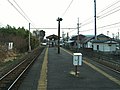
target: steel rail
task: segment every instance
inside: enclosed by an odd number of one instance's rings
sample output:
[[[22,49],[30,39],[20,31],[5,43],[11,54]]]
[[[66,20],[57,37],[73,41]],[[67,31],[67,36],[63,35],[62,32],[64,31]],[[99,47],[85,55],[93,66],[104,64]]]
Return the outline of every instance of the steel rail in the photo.
[[[26,61],[26,59],[20,63],[11,70],[4,75],[0,78],[0,81],[6,77],[7,76],[13,71]]]
[[[0,90],[4,88],[8,90],[12,90],[10,89],[15,88],[13,87],[19,83],[17,83],[23,75],[28,69],[36,59],[41,53],[42,52],[44,48],[40,48],[42,49],[37,49],[31,53],[30,53],[26,59],[22,59],[24,60],[16,66],[11,70],[3,76],[0,78],[1,85]]]
[[[32,64],[36,59],[39,55],[35,57],[27,66],[21,73],[13,82],[9,87],[8,90],[11,90],[13,88],[11,87],[15,87],[14,86],[17,82],[22,76],[23,74],[24,76],[24,74]]]

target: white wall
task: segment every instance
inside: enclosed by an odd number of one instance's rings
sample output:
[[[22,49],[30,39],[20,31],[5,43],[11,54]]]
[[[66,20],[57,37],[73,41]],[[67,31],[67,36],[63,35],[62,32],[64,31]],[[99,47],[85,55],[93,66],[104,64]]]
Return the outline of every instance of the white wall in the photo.
[[[86,42],[88,43],[84,44],[84,48],[92,48],[92,43],[90,42]]]
[[[93,50],[97,50],[97,45],[99,45],[99,50],[98,51],[110,52],[111,51],[116,51],[116,44],[111,44],[111,46],[107,45],[109,44],[103,43],[94,43],[93,46]]]
[[[8,50],[14,49],[13,48],[13,42],[9,42],[8,45]]]
[[[92,48],[92,43],[90,42],[87,43],[88,47],[87,45],[88,48]]]

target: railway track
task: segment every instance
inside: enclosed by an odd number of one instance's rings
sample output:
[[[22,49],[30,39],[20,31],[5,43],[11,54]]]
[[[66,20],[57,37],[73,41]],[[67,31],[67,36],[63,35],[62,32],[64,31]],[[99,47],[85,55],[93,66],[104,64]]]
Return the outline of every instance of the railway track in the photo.
[[[27,58],[26,58],[20,63],[11,70],[4,75],[0,78],[0,90],[17,90],[17,89],[19,86],[21,78],[23,78],[24,73],[25,73],[37,58],[41,53],[43,51],[44,47],[37,49],[32,52],[28,54]]]
[[[91,60],[92,60],[110,69],[118,73],[120,73],[120,58],[119,60],[120,56],[116,56],[118,57],[109,54],[99,53],[101,52],[96,52],[89,50],[84,49],[80,49],[79,53],[80,52],[81,52],[83,56],[83,57],[88,58]],[[69,51],[76,52],[75,50],[71,50]]]
[[[89,51],[91,52],[86,51],[85,53],[83,50],[82,54],[83,53],[85,57],[90,58],[90,59],[95,61],[101,64],[102,65],[106,66],[108,68],[117,72],[120,72],[120,62],[119,58],[114,57],[109,54],[105,55],[101,53],[97,52],[93,52]]]

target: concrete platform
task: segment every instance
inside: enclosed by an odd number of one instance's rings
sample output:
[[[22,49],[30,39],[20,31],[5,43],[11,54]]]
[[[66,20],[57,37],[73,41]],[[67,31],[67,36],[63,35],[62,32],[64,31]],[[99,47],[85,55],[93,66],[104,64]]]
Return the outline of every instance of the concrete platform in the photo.
[[[49,48],[49,52],[48,57],[49,57],[48,62],[48,76],[47,80],[48,80],[47,86],[47,90],[120,90],[120,86],[103,75],[99,72],[95,70],[89,66],[83,63],[83,65],[78,68],[79,75],[77,76],[74,75],[75,67],[73,66],[72,59],[72,55],[69,54],[62,50],[61,49],[61,54],[57,54],[57,49],[53,48]]]
[[[80,65],[78,68],[78,73],[79,73],[76,77],[74,70],[75,72],[75,67],[73,66],[72,59],[72,55],[68,54],[68,53],[61,49],[61,53],[59,55],[57,52],[57,48],[54,47],[50,48],[48,50],[47,60],[48,60],[47,66],[47,70],[46,75],[42,76],[41,77],[41,73],[43,73],[43,71],[41,71],[43,61],[45,53],[45,50],[38,59],[33,66],[25,79],[21,85],[19,89],[20,90],[120,90],[120,85],[115,83],[115,82],[109,79],[106,76],[99,72],[98,68],[97,68],[94,66],[95,69],[93,69],[90,65],[83,63],[81,67]],[[41,78],[45,79],[44,78],[46,77],[47,74],[46,82],[47,81],[46,85],[47,87],[43,89],[40,89],[38,88],[40,80],[42,80]],[[88,61],[87,63],[89,63]]]
[[[26,76],[26,77],[23,81],[18,90],[37,90],[38,88],[40,76],[42,66],[44,58],[45,50],[41,53],[41,54],[33,65],[30,70]]]

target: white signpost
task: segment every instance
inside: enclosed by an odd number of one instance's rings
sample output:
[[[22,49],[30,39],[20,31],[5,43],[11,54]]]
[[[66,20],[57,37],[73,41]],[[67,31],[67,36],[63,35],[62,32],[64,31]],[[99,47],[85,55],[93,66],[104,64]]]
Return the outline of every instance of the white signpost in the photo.
[[[80,53],[73,53],[73,64],[75,67],[75,75],[77,75],[77,66],[81,66],[82,64],[82,54]]]

